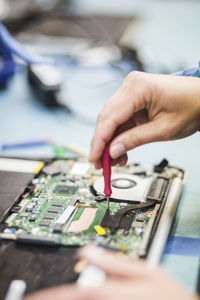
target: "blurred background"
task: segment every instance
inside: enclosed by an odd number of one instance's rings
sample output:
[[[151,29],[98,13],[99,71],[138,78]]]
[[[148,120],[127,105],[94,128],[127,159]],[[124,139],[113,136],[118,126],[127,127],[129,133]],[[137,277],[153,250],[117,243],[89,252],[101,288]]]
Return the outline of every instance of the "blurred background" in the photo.
[[[199,23],[199,18],[200,4],[198,0],[132,0],[116,1],[112,0],[108,1],[104,0],[100,1],[96,0],[35,0],[31,1],[21,0],[17,1],[13,0],[1,0],[1,18],[12,32],[28,43],[34,43],[36,39],[40,39],[40,43],[45,42],[45,38],[73,37],[86,39],[96,41],[104,41],[115,44],[119,46],[126,46],[135,49],[139,51],[139,56],[146,67],[152,68],[158,65],[159,68],[163,68],[167,72],[173,72],[175,69],[184,67],[192,64],[196,64],[199,58],[200,46],[198,38],[200,32]],[[51,49],[52,53],[56,49]]]
[[[0,0],[0,18],[2,23],[19,44],[6,49],[11,52],[11,59],[15,66],[5,80],[0,80],[0,124],[2,130],[0,138],[1,147],[0,155],[18,155],[51,156],[55,154],[46,142],[50,140],[60,144],[77,145],[88,149],[94,129],[96,118],[104,104],[120,85],[127,74],[134,70],[169,74],[190,66],[197,66],[200,56],[200,28],[199,23],[200,1],[188,0],[108,0],[31,0]],[[150,160],[147,146],[134,152],[134,158],[147,162],[156,160],[158,156],[166,155],[181,163],[186,160],[175,150],[171,143],[152,145],[157,150],[152,152]],[[12,39],[0,30],[1,46]],[[0,69],[0,79],[5,75],[1,69],[5,61],[4,53],[0,53],[1,62]],[[39,55],[40,63],[35,61],[35,54]],[[35,148],[29,147],[29,141],[32,147],[36,141]],[[11,61],[7,58],[8,66]]]

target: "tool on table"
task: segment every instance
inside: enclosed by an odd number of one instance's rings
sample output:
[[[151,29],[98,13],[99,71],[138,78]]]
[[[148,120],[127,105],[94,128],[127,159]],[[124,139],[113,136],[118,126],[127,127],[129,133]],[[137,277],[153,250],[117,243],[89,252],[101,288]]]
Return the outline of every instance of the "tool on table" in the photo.
[[[37,146],[41,146],[48,145],[49,141],[45,139],[40,139],[42,140],[32,140],[15,142],[7,143],[2,144],[1,147],[2,150],[6,150],[18,148],[32,147]]]
[[[103,164],[103,168],[104,184],[104,193],[107,199],[107,208],[109,211],[109,199],[112,193],[111,184],[111,162],[109,152],[109,144],[107,144],[104,150],[103,157],[103,161],[102,159]]]

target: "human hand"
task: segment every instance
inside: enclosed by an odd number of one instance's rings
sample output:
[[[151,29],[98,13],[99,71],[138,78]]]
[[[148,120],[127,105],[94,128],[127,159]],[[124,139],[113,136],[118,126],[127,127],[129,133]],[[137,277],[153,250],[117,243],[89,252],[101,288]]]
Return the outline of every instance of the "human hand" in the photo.
[[[121,86],[113,96],[108,100],[98,117],[95,132],[92,140],[91,149],[89,160],[94,163],[96,168],[100,169],[102,165],[101,159],[106,143],[110,142],[110,154],[112,158],[112,165],[118,164],[125,165],[127,161],[127,151],[144,144],[152,142],[178,139],[186,137],[194,133],[200,129],[200,79],[192,77],[185,77],[151,74],[139,72],[132,72],[127,77]]]
[[[65,300],[101,300],[110,299],[121,300],[128,299],[143,300],[149,299],[160,300],[189,300],[194,299],[188,293],[174,278],[169,276],[161,267],[158,267],[153,270],[149,268],[145,262],[135,258],[117,255],[99,248],[91,247],[92,246],[81,249],[80,253],[81,257],[87,259],[89,263],[95,265],[107,273],[107,280],[103,286],[92,288],[87,288],[83,289],[74,284],[59,287],[46,290],[28,296],[23,300]]]

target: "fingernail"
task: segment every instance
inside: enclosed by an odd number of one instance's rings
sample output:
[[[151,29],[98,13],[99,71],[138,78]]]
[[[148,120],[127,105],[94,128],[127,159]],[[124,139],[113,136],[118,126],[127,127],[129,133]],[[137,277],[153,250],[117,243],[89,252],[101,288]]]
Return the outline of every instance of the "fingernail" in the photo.
[[[126,152],[125,146],[121,143],[116,143],[118,144],[113,145],[110,150],[110,154],[113,159],[115,159],[119,157]]]

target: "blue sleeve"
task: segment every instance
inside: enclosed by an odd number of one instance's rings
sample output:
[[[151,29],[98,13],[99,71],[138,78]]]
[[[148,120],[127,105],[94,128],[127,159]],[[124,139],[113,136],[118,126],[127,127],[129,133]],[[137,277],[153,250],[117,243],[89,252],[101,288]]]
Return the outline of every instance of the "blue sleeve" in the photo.
[[[179,72],[174,73],[171,75],[180,76],[189,76],[196,77],[200,77],[200,63],[199,61],[199,66],[197,67],[190,67],[183,70]]]

